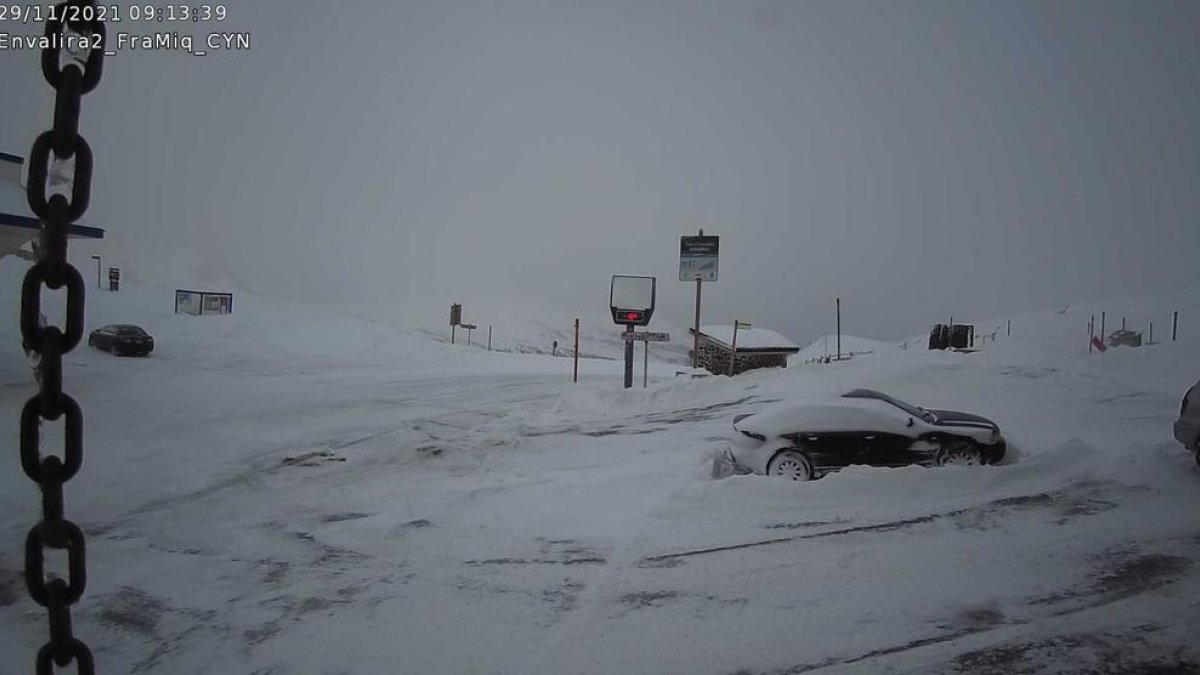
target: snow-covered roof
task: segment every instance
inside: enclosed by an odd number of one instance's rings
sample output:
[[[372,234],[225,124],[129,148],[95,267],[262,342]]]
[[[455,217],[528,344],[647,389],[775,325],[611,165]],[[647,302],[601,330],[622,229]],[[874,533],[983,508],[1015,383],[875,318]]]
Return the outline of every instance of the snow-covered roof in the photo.
[[[747,350],[777,350],[794,352],[800,350],[798,346],[777,333],[768,329],[753,327],[749,329],[738,329],[737,334],[737,345],[738,351]],[[728,348],[733,338],[733,325],[702,325],[699,332]],[[693,333],[693,329],[689,329],[689,334]]]

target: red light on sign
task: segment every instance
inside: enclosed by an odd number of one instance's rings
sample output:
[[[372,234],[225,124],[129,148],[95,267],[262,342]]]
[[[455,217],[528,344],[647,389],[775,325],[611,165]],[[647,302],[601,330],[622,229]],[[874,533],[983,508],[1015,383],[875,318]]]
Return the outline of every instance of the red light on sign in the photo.
[[[634,312],[629,312],[625,314],[625,319],[632,321],[638,320],[640,317],[640,313]]]

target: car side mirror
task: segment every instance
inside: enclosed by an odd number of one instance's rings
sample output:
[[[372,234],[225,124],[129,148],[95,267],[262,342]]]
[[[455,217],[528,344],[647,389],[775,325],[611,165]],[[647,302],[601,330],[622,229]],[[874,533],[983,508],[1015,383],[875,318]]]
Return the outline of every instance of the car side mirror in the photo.
[[[907,426],[910,427],[914,426],[914,422],[913,418],[909,417],[908,419]]]

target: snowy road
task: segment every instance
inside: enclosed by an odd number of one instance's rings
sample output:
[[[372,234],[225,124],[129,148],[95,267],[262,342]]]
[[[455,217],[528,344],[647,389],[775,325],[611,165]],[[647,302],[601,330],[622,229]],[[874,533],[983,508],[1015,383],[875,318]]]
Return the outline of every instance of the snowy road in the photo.
[[[1192,637],[1200,606],[1200,525],[1195,517],[1200,481],[1191,459],[1168,438],[1182,383],[1179,351],[1118,352],[1103,361],[1026,347],[970,356],[900,352],[845,363],[697,380],[662,378],[648,390],[621,391],[617,377],[592,373],[577,386],[559,372],[562,360],[507,357],[502,366],[420,371],[362,363],[267,357],[200,364],[168,350],[149,359],[117,359],[87,349],[71,356],[69,386],[86,409],[87,464],[67,491],[67,510],[88,532],[89,587],[76,612],[76,631],[95,647],[103,673],[695,673],[773,675],[810,672],[1137,672],[1165,664],[1196,673],[1200,658]],[[1015,462],[986,468],[851,469],[803,486],[750,476],[711,481],[706,454],[727,436],[730,417],[797,394],[850,386],[875,386],[927,404],[976,410],[997,419],[1013,444]],[[38,495],[20,472],[14,452],[5,456],[0,477],[0,647],[3,672],[26,672],[45,636],[45,614],[26,597],[20,581],[20,541],[38,513]],[[31,389],[27,371],[13,362],[0,371],[0,438],[16,438],[16,412]]]

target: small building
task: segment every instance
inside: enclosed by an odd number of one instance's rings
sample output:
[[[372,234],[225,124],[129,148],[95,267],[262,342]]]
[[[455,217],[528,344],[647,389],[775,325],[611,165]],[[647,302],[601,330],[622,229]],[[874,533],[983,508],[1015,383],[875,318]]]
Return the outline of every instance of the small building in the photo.
[[[706,369],[715,374],[730,374],[731,358],[733,359],[732,373],[736,374],[757,368],[786,367],[787,357],[800,351],[800,347],[773,331],[761,328],[738,329],[736,341],[736,355],[732,351],[734,325],[705,325],[700,327],[698,366]],[[689,328],[689,334],[695,335],[694,329]]]
[[[24,187],[21,183],[22,166],[25,160],[18,156],[0,152],[0,259],[10,254],[32,259],[32,255],[21,248],[37,239],[41,230],[41,224],[29,208]],[[98,228],[75,224],[69,224],[66,229],[69,239],[102,239],[105,231]]]

